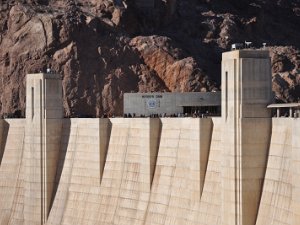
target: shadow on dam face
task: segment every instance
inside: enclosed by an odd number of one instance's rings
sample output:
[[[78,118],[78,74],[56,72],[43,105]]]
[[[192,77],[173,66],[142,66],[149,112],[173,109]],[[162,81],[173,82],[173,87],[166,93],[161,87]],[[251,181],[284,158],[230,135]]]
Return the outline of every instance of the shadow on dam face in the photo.
[[[59,184],[66,178],[62,178],[63,174],[64,167],[68,160],[66,155],[71,152],[70,176],[66,179],[69,179],[69,183],[73,172],[74,163],[75,164],[77,163],[73,160],[76,160],[76,152],[81,151],[81,149],[77,149],[80,142],[80,138],[82,139],[81,133],[85,133],[85,126],[90,126],[76,119],[75,120],[69,119],[64,119],[62,124],[61,131],[61,136],[59,146],[59,154],[57,160],[55,177],[54,182],[53,190],[50,203],[50,209],[47,216],[49,216],[59,189]],[[98,167],[100,173],[99,178],[99,185],[101,185],[102,176],[106,160],[110,137],[111,135],[112,125],[111,121],[107,120],[104,121],[98,120],[99,138],[99,165],[99,169]],[[84,138],[89,137],[83,135]]]
[[[51,209],[53,205],[54,201],[58,188],[61,178],[63,169],[65,162],[68,145],[70,137],[71,125],[71,120],[69,119],[65,119],[64,123],[62,125],[62,133],[59,147],[60,147],[56,172],[55,178],[53,191],[50,204],[50,208]],[[50,212],[50,210],[49,209],[48,215]]]
[[[9,127],[9,123],[8,123],[4,120],[2,120],[1,123],[0,128],[1,126],[0,141],[0,164],[1,166],[2,162],[3,157],[6,144],[8,135]]]
[[[154,167],[150,170],[152,171],[150,175],[151,176],[150,187],[152,188],[153,181],[154,179],[154,175],[156,171],[155,171],[157,167],[156,168],[158,153],[161,140],[162,128],[162,124],[161,120],[157,119],[158,123],[157,134],[158,135],[157,138],[157,142],[153,144],[156,146],[153,146],[155,150],[155,154],[154,156],[153,163],[152,167]]]
[[[103,127],[101,126],[102,125],[103,125],[100,121],[100,132],[104,130],[103,134],[104,138],[100,138],[100,169],[100,185],[101,185],[103,174],[105,166],[105,162],[106,162],[109,145],[112,129],[112,124],[110,120],[107,120],[107,121],[106,125],[105,122]],[[101,141],[103,144],[102,150],[101,148]],[[101,151],[103,154],[103,159],[101,156]],[[101,137],[101,134],[100,135]]]

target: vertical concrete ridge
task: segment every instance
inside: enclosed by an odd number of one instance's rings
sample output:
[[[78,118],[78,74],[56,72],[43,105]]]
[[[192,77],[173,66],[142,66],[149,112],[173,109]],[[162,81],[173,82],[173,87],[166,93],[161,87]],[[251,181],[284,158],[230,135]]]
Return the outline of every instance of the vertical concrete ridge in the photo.
[[[100,119],[71,119],[71,128],[74,136],[70,138],[71,143],[74,147],[69,149],[74,151],[69,157],[69,161],[65,161],[65,170],[66,174],[62,173],[62,178],[70,179],[65,181],[60,181],[61,191],[61,195],[66,203],[60,203],[64,208],[64,213],[63,211],[61,222],[56,220],[54,210],[51,216],[51,223],[66,224],[86,224],[92,221],[96,222],[96,213],[98,210],[100,199],[101,166],[100,159],[101,161],[100,130],[100,126],[101,124]],[[56,208],[58,214],[60,209]],[[94,216],[91,218],[91,214]]]
[[[268,156],[271,138],[271,118],[242,118],[241,121],[241,138],[240,151],[241,179],[240,183],[241,187],[240,196],[241,194],[241,216],[243,225],[255,225],[258,213],[262,192],[263,187],[263,183],[265,176],[267,166]]]
[[[182,119],[178,119],[175,124],[175,118],[161,118],[162,127],[161,138],[154,177],[151,191],[151,195],[149,204],[144,224],[166,224],[168,217],[167,213],[171,200],[171,195],[174,178],[174,175],[178,158],[178,152],[180,139],[182,134],[181,133]]]
[[[67,151],[66,144],[65,146],[66,139],[69,140],[70,130],[70,120],[66,119],[68,120],[61,120],[60,122],[61,128],[57,131],[59,131],[60,137],[56,137],[56,142],[60,144],[56,145],[57,148],[58,146],[58,151],[55,158],[55,165],[56,165],[54,177],[54,181],[52,187],[52,193],[49,210],[48,215],[51,212],[58,189],[59,184],[62,174],[62,172],[66,155]],[[65,131],[67,130],[68,132]]]
[[[273,127],[271,141],[268,160],[266,173],[264,183],[262,196],[261,200],[256,225],[263,225],[267,224],[274,225],[292,224],[292,219],[293,217],[291,205],[293,184],[292,183],[292,168],[291,164],[292,150],[292,137],[293,119],[283,118],[285,119],[272,119]]]
[[[129,120],[126,121],[122,119],[116,118],[110,120],[112,125],[111,129],[111,133],[109,143],[104,170],[102,178],[100,191],[101,197],[99,200],[100,209],[98,213],[97,220],[99,220],[100,224],[105,224],[103,223],[111,224],[116,211],[118,198],[120,190],[122,175],[124,167],[124,163],[127,149],[129,134]]]
[[[162,127],[160,119],[156,118],[152,118],[151,120],[150,118],[150,127],[149,131],[150,133],[150,150],[149,148],[150,154],[150,189],[151,189],[153,182],[154,175],[156,166],[158,152],[161,139],[161,137]]]
[[[102,178],[104,170],[106,159],[109,143],[111,133],[112,125],[110,120],[108,119],[100,119],[99,123],[99,133],[100,159],[100,165],[99,163],[100,169],[100,183],[102,180]]]
[[[24,161],[25,141],[25,130],[26,132],[25,125],[25,120],[23,120],[24,127],[21,130],[22,134],[23,132],[22,141],[21,154],[20,159],[20,163],[18,168],[17,177],[16,191],[15,192],[11,213],[8,224],[20,224],[24,223],[24,220],[22,216],[24,208],[24,174],[22,171],[24,168]],[[18,126],[22,124],[23,123],[20,124],[18,120]]]
[[[58,225],[62,224],[63,216],[66,210],[67,206],[69,193],[69,189],[71,182],[71,178],[73,169],[76,150],[76,145],[78,133],[78,127],[77,120],[71,119],[64,119],[63,124],[62,135],[60,147],[60,153],[58,161],[58,166],[55,179],[56,189],[56,193],[54,197],[52,206],[49,215],[47,223],[49,225]]]
[[[62,119],[45,119],[45,131],[46,135],[45,140],[45,176],[46,190],[45,197],[47,200],[45,212],[47,219],[53,204],[53,199],[55,198],[57,187],[55,181],[58,170],[59,159],[61,146],[62,129],[63,125],[62,123]]]
[[[223,120],[220,118],[212,118],[212,131],[210,148],[205,178],[200,204],[196,204],[192,210],[191,216],[190,220],[197,224],[206,225],[210,225],[212,224],[217,225],[221,224],[221,207],[222,203],[221,190],[221,168],[222,154],[222,150],[224,146],[222,142],[223,126]]]
[[[91,220],[90,216],[94,211],[94,215],[92,218],[96,219],[100,200],[100,191],[101,173],[102,161],[104,162],[101,154],[106,151],[100,147],[106,147],[105,142],[107,137],[103,134],[101,136],[101,128],[105,127],[105,132],[110,121],[98,119],[64,119],[63,133],[62,137],[58,171],[56,174],[57,189],[56,194],[47,224],[51,225],[70,224],[86,224]],[[101,145],[101,137],[105,144]]]
[[[157,160],[156,168],[152,187],[150,200],[144,224],[186,224],[191,210],[196,203],[200,203],[201,192],[203,185],[211,137],[211,119],[181,118],[161,118],[162,127],[161,138]]]
[[[264,50],[259,51],[247,49],[232,51],[223,53],[222,58],[222,117],[224,121],[224,126],[222,142],[224,146],[222,153],[222,215],[221,219],[223,225],[254,225],[255,223],[264,174],[268,149],[270,128],[270,112],[266,106],[272,101],[271,88],[271,72],[269,52]]]
[[[24,119],[24,132],[22,148],[22,155],[21,164],[19,168],[18,176],[17,187],[15,194],[13,206],[11,215],[9,221],[8,225],[21,224],[21,225],[25,224],[24,212],[25,206],[25,187],[26,167],[26,163],[27,163],[25,155],[27,154],[25,146],[26,142],[26,124]]]
[[[101,197],[100,206],[102,210],[99,211],[98,220],[100,224],[142,224],[147,209],[151,188],[152,175],[154,172],[159,134],[159,119],[141,118],[114,118],[110,120],[112,124],[111,134],[109,142],[109,146],[103,176],[101,186]]]
[[[225,124],[225,131],[223,135],[223,144],[224,144],[222,160],[222,190],[223,194],[222,205],[223,203],[222,210],[223,211],[222,218],[223,223],[228,225],[236,223],[246,225],[254,225],[256,221],[262,190],[262,186],[265,174],[265,169],[267,164],[267,160],[270,141],[271,125],[271,118],[241,118],[235,122],[239,125],[232,125],[232,120],[229,124]]]
[[[60,154],[60,148],[63,124],[62,123],[63,116],[62,111],[62,93],[61,80],[53,76],[48,77],[47,75],[44,75],[43,80],[43,91],[42,95],[44,99],[42,101],[43,106],[42,110],[44,110],[41,117],[42,121],[42,129],[41,133],[43,137],[42,138],[42,179],[42,215],[43,223],[46,223],[51,209],[56,187],[55,180],[57,172],[59,156]]]
[[[296,225],[300,224],[300,140],[299,136],[300,132],[300,119],[293,119],[292,142],[292,173],[293,171],[292,178],[293,189],[292,198],[292,204],[291,208],[293,211],[293,218],[291,222],[291,225]]]
[[[3,156],[5,149],[7,138],[9,128],[9,124],[5,121],[6,120],[0,119],[0,167],[2,162]]]
[[[21,196],[19,191],[20,187],[20,175],[23,156],[25,131],[25,121],[21,119],[15,120],[8,119],[1,121],[2,125],[2,129],[7,129],[1,132],[7,133],[5,142],[3,149],[5,149],[3,156],[3,160],[0,169],[0,224],[3,225],[14,224],[12,223],[18,202],[18,200]]]
[[[50,212],[53,199],[53,191],[55,188],[55,178],[57,167],[61,139],[62,121],[62,92],[60,76],[52,74],[29,74],[26,79],[26,94],[27,98],[26,105],[26,131],[24,157],[24,224],[33,225],[38,225],[46,223]]]
[[[209,155],[211,144],[213,128],[213,123],[211,118],[204,118],[200,120],[200,144],[199,149],[200,157],[200,196],[202,195],[205,178],[207,167]]]

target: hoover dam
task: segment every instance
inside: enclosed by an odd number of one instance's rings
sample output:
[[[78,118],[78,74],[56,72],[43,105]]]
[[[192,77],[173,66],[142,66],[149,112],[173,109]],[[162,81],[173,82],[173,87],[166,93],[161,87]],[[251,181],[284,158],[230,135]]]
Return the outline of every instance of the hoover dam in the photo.
[[[54,74],[28,74],[26,82],[26,119],[0,119],[0,225],[300,225],[300,127],[299,108],[290,108],[292,112],[289,117],[272,117],[271,110],[266,107],[272,103],[271,70],[269,51],[246,49],[222,53],[222,116],[218,117],[194,118],[190,117],[178,118],[63,118],[61,76]]]

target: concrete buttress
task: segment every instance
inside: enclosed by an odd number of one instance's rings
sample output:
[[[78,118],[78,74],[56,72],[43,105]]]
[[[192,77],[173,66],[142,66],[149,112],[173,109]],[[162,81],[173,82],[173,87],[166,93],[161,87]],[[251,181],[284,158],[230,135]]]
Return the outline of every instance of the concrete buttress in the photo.
[[[271,122],[270,113],[266,107],[271,101],[271,81],[270,60],[268,51],[244,50],[223,53],[222,60],[222,118],[224,122],[224,130],[222,140],[224,144],[222,158],[222,225],[255,225],[260,199],[267,160],[271,129]]]
[[[24,225],[42,225],[46,223],[50,210],[53,193],[54,183],[60,146],[63,114],[62,101],[62,87],[60,75],[54,74],[31,74],[27,75],[26,96],[26,128],[24,161],[24,186]]]

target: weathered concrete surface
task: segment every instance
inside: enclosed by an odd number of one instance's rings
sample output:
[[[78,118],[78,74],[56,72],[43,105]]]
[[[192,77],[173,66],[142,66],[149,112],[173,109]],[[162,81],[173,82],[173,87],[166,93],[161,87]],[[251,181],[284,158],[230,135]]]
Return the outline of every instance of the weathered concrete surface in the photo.
[[[287,224],[294,225],[299,224],[299,208],[297,208],[297,204],[299,204],[299,180],[297,180],[299,173],[299,160],[298,156],[299,144],[299,126],[300,122],[299,119],[282,118],[280,119],[273,119],[273,127],[267,168],[264,183],[263,193],[262,195],[259,212],[257,220],[257,225],[268,224],[272,225],[275,224]]]
[[[230,177],[225,176],[231,167],[225,168],[228,157],[224,147],[224,124],[222,118],[204,119],[185,118],[147,119],[64,119],[60,144],[60,152],[50,210],[46,224],[52,225],[91,224],[179,224],[223,225],[228,223],[226,217],[234,216],[230,210],[225,210],[231,190],[227,190],[228,183],[232,182]],[[295,225],[299,223],[299,159],[298,148],[299,119],[278,118],[272,120],[272,135],[267,165],[265,179],[260,179],[258,186],[264,183],[261,197],[256,191],[254,179],[261,178],[262,174],[258,173],[256,168],[260,168],[266,158],[262,157],[263,152],[253,145],[245,148],[242,159],[244,180],[241,193],[243,198],[252,200],[254,205],[259,201],[259,212],[247,205],[249,220],[240,224],[266,224]],[[24,179],[27,173],[24,167],[29,160],[24,154],[25,120],[1,120],[7,126],[1,128],[2,135],[1,144],[5,145],[0,171],[0,225],[26,224],[24,214],[30,205],[25,194],[28,187]],[[253,126],[258,126],[256,130],[260,130],[258,123],[248,122],[244,126],[243,136],[263,138],[259,132],[253,132]],[[100,170],[105,162],[103,174]],[[106,143],[103,147],[102,142]]]
[[[189,224],[199,224],[204,225],[217,224],[215,225],[221,224],[221,187],[221,171],[222,149],[223,148],[222,141],[222,133],[223,129],[222,127],[223,123],[221,118],[213,118],[213,125],[211,142],[207,167],[204,184],[203,191],[200,203],[196,202],[189,216],[190,220]]]
[[[240,225],[251,225],[255,224],[258,209],[263,186],[262,185],[264,177],[270,140],[271,128],[271,124],[270,113],[266,106],[271,102],[271,82],[270,77],[271,71],[269,53],[266,51],[261,51],[247,49],[223,53],[222,58],[222,108],[223,130],[222,142],[224,146],[222,149],[222,158],[221,162],[222,168],[222,224],[227,225],[235,224]]]
[[[100,205],[95,203],[99,198],[101,178],[102,178],[103,164],[102,164],[105,160],[107,146],[104,146],[100,143],[107,143],[107,135],[109,135],[109,121],[100,119],[73,119],[64,121],[63,132],[59,162],[58,172],[56,174],[56,179],[57,191],[54,197],[53,205],[49,215],[49,218],[47,224],[87,224],[87,221],[95,221],[95,217],[90,217],[95,207]]]
[[[173,119],[167,118],[161,119],[162,125],[162,131],[154,178],[151,190],[151,195],[149,204],[145,219],[145,224],[186,224],[190,212],[195,204],[199,204],[203,187],[207,164],[211,136],[212,124],[211,119]]]
[[[293,211],[292,225],[300,224],[300,140],[299,136],[300,130],[300,122],[298,119],[297,121],[293,120],[292,145],[292,168],[291,166],[292,174],[292,180],[293,188],[292,199],[292,203],[291,207]]]
[[[62,83],[59,75],[55,74],[28,74],[26,81],[26,93],[27,97],[26,106],[26,131],[24,145],[24,162],[22,171],[24,174],[24,214],[23,223],[26,225],[37,225],[46,223],[51,207],[51,203],[55,186],[55,176],[57,168],[60,145],[63,113],[62,106]]]
[[[9,120],[1,120],[1,146],[4,150],[0,166],[0,224],[10,224],[16,207],[18,203],[18,199],[21,197],[20,188],[22,181],[20,176],[21,172],[21,167],[23,159],[24,148],[25,126],[25,119],[11,119]]]
[[[100,208],[98,212],[98,220],[100,224],[141,224],[143,223],[149,200],[153,178],[158,148],[160,129],[160,121],[157,119],[111,119],[112,127],[106,162],[100,190]]]

